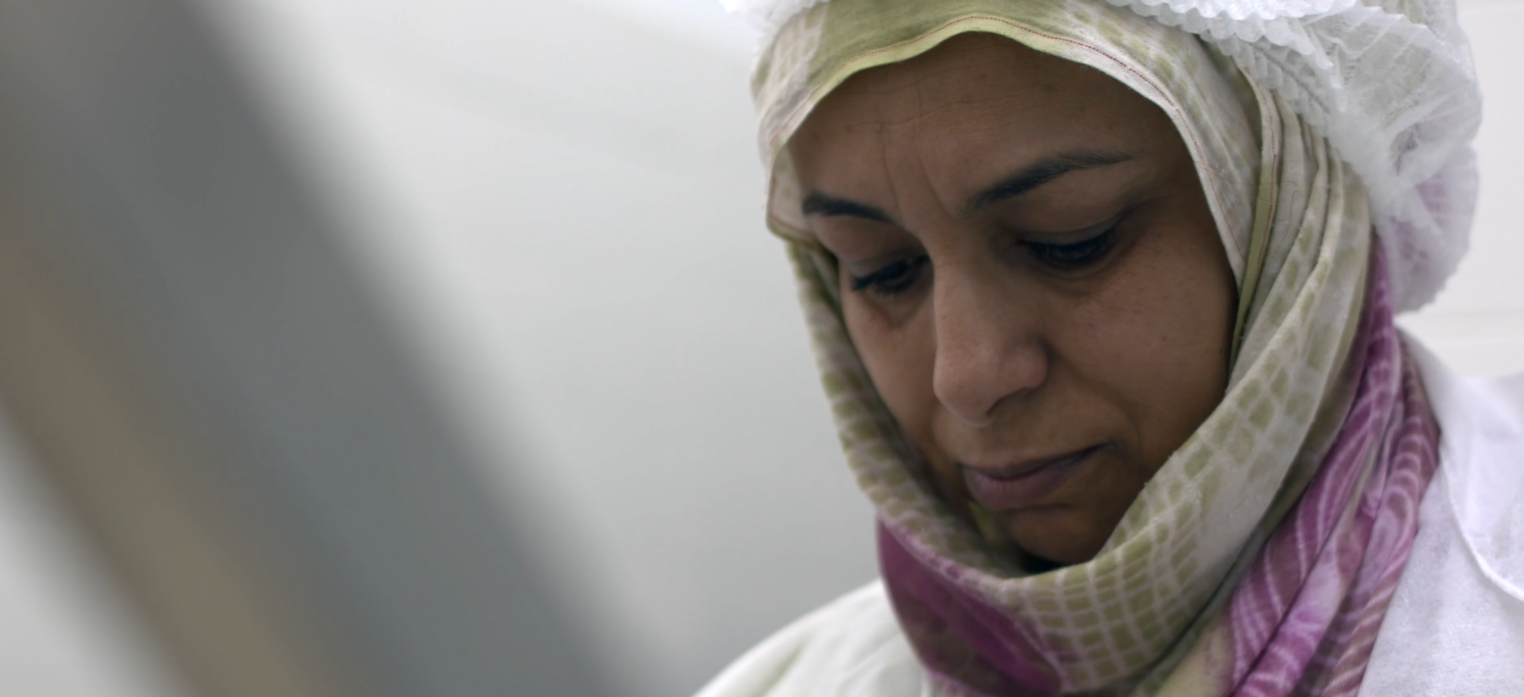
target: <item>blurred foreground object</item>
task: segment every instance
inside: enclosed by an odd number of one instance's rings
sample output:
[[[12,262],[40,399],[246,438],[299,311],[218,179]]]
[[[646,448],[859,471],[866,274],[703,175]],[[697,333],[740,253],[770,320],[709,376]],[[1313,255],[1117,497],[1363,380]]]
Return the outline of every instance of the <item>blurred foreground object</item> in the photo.
[[[0,398],[25,447],[79,519],[195,693],[210,696],[337,696],[602,695],[599,672],[570,630],[468,459],[342,258],[325,221],[288,168],[192,6],[173,0],[20,0],[0,5]]]

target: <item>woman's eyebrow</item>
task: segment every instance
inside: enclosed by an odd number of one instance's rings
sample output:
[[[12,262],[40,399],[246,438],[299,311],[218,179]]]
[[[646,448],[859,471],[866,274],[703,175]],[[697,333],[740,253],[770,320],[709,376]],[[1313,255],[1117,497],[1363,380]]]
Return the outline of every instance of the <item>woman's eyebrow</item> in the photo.
[[[1134,159],[1132,154],[1109,150],[1078,150],[1046,158],[1014,172],[971,198],[965,208],[965,214],[971,214],[993,203],[1023,195],[1069,172],[1116,164]]]
[[[877,207],[831,196],[818,191],[812,191],[802,202],[802,211],[805,215],[840,216],[856,217],[879,222],[894,224],[892,217],[883,210]]]
[[[1111,150],[1077,150],[1043,159],[1007,176],[995,184],[972,197],[965,208],[965,213],[971,214],[988,205],[1025,194],[1069,172],[1117,164],[1133,159],[1135,155]],[[855,217],[894,225],[894,219],[881,208],[829,195],[817,190],[807,195],[802,204],[802,211],[805,215],[840,216]]]

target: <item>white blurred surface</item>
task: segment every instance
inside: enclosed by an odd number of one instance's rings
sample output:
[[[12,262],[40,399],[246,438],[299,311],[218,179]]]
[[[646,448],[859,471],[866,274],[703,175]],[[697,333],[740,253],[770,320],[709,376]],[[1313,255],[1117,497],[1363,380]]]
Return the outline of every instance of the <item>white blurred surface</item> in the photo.
[[[630,684],[623,686],[632,697],[688,693],[770,630],[874,576],[872,518],[846,471],[817,381],[781,245],[763,230],[747,73],[751,38],[730,45],[610,3],[371,0],[223,0],[227,25],[242,28],[247,51],[303,151],[363,233],[352,241],[486,459],[507,463],[503,481],[534,498],[510,500],[519,522],[540,544],[561,587],[578,600],[583,625]]]
[[[780,245],[764,232],[747,76],[754,35],[703,0],[206,0],[236,42],[297,150],[358,233],[350,242],[484,458],[498,463],[515,519],[539,544],[554,577],[579,604],[579,621],[628,681],[628,697],[688,694],[743,649],[798,615],[874,575],[870,511],[848,477],[821,394]],[[1512,125],[1524,111],[1524,85],[1510,72],[1524,63],[1524,0],[1468,0],[1461,19],[1472,34],[1489,115],[1477,144],[1482,168],[1482,200],[1470,254],[1435,306],[1401,321],[1464,375],[1524,370],[1524,275],[1512,270],[1524,257],[1524,237],[1510,207],[1524,183],[1524,138]],[[71,540],[50,531],[43,502],[0,520],[0,648],[37,688],[25,694],[138,697],[170,691],[121,618],[127,616]],[[47,501],[8,476],[0,479],[0,500]]]
[[[10,429],[4,414],[0,412],[0,694],[33,697],[189,697],[142,628],[133,610],[113,584],[105,564],[88,552],[77,523],[65,514],[54,494],[32,469],[17,466],[26,456]]]

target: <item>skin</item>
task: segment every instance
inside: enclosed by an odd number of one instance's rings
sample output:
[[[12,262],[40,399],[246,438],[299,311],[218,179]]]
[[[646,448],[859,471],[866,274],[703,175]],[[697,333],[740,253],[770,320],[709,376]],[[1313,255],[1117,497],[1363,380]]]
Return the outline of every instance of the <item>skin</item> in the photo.
[[[1148,480],[1221,401],[1227,382],[1236,285],[1188,151],[1163,111],[1099,71],[1033,51],[1000,36],[961,35],[914,59],[857,74],[822,101],[788,145],[808,197],[804,208],[812,231],[839,263],[845,323],[878,391],[921,456],[940,496],[971,520],[969,500],[989,499],[995,529],[1022,562],[1039,568],[1093,559]],[[1018,478],[1017,495],[999,494]]]

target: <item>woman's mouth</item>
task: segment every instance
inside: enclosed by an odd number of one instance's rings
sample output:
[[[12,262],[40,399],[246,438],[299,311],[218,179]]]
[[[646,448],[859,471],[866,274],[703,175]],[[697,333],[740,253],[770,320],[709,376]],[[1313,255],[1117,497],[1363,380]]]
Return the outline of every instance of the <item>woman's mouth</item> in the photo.
[[[966,465],[961,466],[965,483],[971,496],[991,512],[1002,512],[1026,507],[1038,503],[1059,489],[1075,475],[1083,464],[1104,446],[1098,445],[1060,456],[1028,460],[998,467],[977,467]]]

